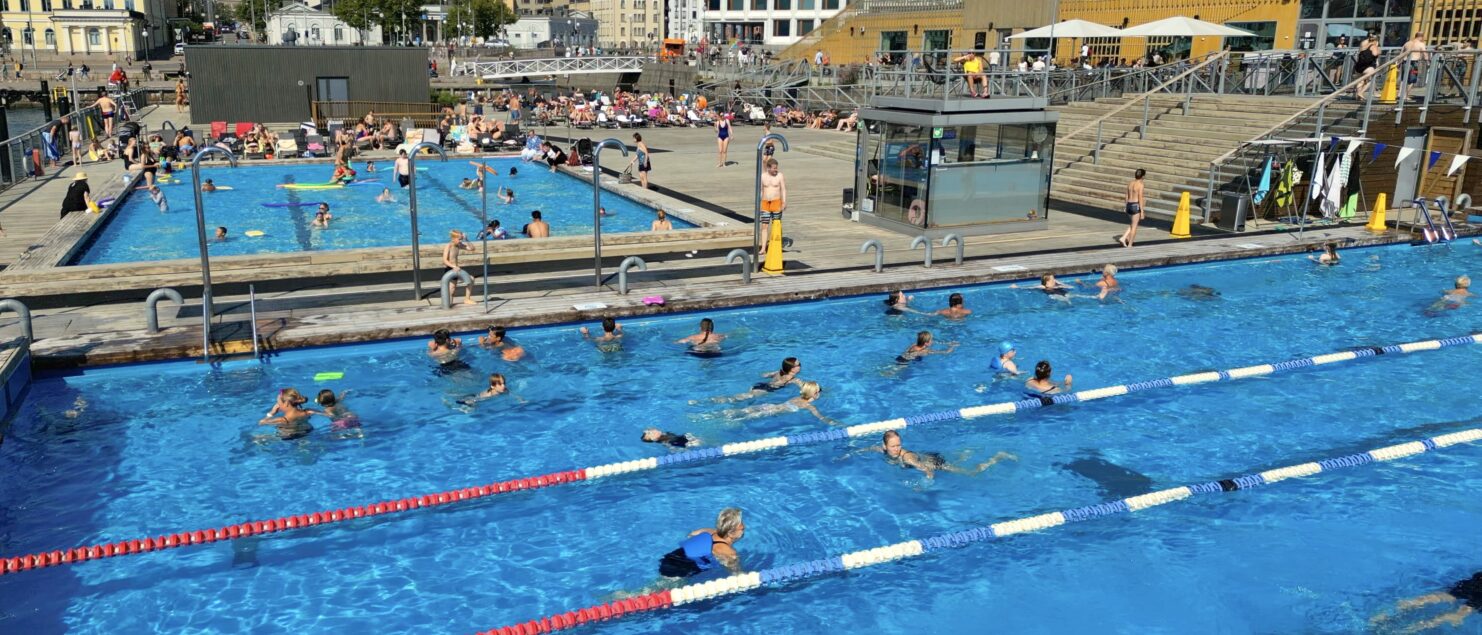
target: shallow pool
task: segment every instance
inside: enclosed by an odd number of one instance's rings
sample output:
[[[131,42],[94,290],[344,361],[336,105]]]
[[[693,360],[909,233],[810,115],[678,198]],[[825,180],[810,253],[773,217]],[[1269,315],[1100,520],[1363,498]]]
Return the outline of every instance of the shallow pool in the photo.
[[[1004,339],[1017,343],[1022,367],[1047,358],[1080,389],[1478,331],[1479,307],[1425,311],[1457,273],[1482,270],[1482,250],[1469,246],[1351,250],[1336,269],[1289,257],[1126,273],[1121,303],[1073,297],[1068,304],[1001,284],[960,289],[975,314],[960,323],[922,315],[886,316],[879,298],[855,298],[709,313],[727,338],[721,358],[692,358],[674,341],[693,332],[697,314],[627,321],[622,351],[602,353],[568,325],[512,332],[532,356],[516,363],[470,349],[468,371],[438,372],[417,340],[299,351],[210,371],[190,362],[107,368],[39,379],[0,450],[0,556],[342,507],[665,453],[637,437],[649,425],[697,435],[708,445],[828,427],[804,412],[737,422],[721,410],[791,398],[794,388],[745,403],[717,404],[709,397],[739,394],[789,355],[825,387],[817,408],[828,417],[855,423],[1019,398],[1022,388],[985,371],[990,352]],[[592,604],[654,582],[657,558],[729,504],[744,508],[748,530],[738,547],[748,570],[801,561],[994,522],[1358,451],[1481,425],[1475,394],[1482,353],[1476,346],[1377,358],[1241,381],[1168,390],[904,431],[906,446],[971,465],[1003,450],[1019,457],[974,477],[946,474],[930,480],[869,455],[849,456],[863,441],[792,448],[301,531],[0,576],[0,629],[9,632],[472,632]],[[1473,545],[1482,513],[1482,447],[1459,446],[1409,459],[1195,500],[591,627],[602,632],[1226,632],[1352,633],[1394,601],[1443,589],[1482,567]],[[255,443],[276,390],[343,390],[363,421],[364,438],[336,439],[325,421],[304,441]],[[961,344],[954,353],[899,368],[892,361],[922,329]],[[513,394],[467,408],[457,402],[482,387],[489,372],[507,375]],[[945,305],[946,290],[918,294],[913,305],[933,309]],[[1219,291],[1191,294],[1191,283]]]
[[[391,161],[376,161],[377,172],[367,172],[364,161],[357,161],[358,179],[367,182],[331,189],[290,189],[277,186],[291,184],[321,184],[331,180],[331,164],[309,164],[203,168],[201,178],[232,189],[203,194],[208,235],[218,227],[227,227],[228,240],[209,243],[212,256],[245,255],[411,245],[407,190],[396,185]],[[143,190],[131,193],[101,231],[71,264],[96,264],[198,258],[198,238],[188,169],[161,187],[168,205],[164,212]],[[516,237],[536,209],[551,226],[553,236],[591,235],[593,229],[591,185],[564,174],[550,172],[545,166],[511,158],[487,159],[488,165],[500,172],[489,180],[487,214]],[[419,235],[423,244],[446,242],[451,229],[461,229],[472,239],[481,227],[482,194],[476,189],[461,189],[461,182],[475,175],[468,158],[453,157],[446,162],[419,160],[418,191]],[[652,208],[605,191],[602,204],[611,215],[602,219],[604,233],[648,231],[655,216]],[[318,201],[329,203],[334,218],[327,229],[312,226]],[[515,203],[505,205],[495,193],[500,186],[515,189]],[[691,224],[670,216],[675,229],[692,228]],[[391,202],[376,201],[385,189],[391,191]]]

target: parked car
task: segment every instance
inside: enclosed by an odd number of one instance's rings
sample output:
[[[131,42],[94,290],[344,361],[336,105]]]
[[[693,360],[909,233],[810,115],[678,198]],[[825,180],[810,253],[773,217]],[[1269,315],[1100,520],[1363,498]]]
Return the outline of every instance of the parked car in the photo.
[[[174,47],[173,55],[179,56],[184,54],[185,43],[181,42],[177,42]]]

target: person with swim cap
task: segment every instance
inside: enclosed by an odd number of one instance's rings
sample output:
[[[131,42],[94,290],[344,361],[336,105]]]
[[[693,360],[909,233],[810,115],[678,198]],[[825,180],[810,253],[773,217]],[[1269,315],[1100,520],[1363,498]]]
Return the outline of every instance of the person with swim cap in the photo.
[[[742,519],[742,511],[737,508],[725,508],[718,515],[714,528],[704,528],[691,532],[678,548],[664,556],[660,561],[658,569],[660,575],[666,578],[688,578],[708,571],[724,569],[732,573],[741,573],[739,555],[733,545],[745,535],[746,526]]]
[[[990,362],[989,368],[997,374],[1005,374],[1013,376],[1018,376],[1020,372],[1013,360],[1016,356],[1016,349],[1012,343],[1006,341],[1000,343],[998,347],[999,354]]]
[[[888,430],[883,435],[881,445],[864,448],[864,452],[879,452],[884,455],[887,463],[905,468],[915,469],[924,473],[928,479],[932,479],[937,472],[945,472],[973,476],[979,474],[1001,460],[1018,460],[1015,455],[1005,452],[999,452],[988,460],[970,469],[957,466],[950,463],[938,452],[916,452],[905,449],[902,445],[900,434],[894,430]]]

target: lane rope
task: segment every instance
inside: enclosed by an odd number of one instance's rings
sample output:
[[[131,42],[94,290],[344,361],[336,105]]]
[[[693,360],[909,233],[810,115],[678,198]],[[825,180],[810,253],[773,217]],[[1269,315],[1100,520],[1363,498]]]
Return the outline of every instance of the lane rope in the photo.
[[[522,491],[572,483],[788,447],[823,443],[872,435],[913,426],[1022,412],[1059,404],[1085,402],[1155,389],[1235,380],[1389,354],[1405,354],[1482,343],[1481,333],[1471,335],[1346,351],[1222,371],[1209,371],[1134,383],[951,410],[797,434],[742,441],[666,455],[600,465],[338,509],[229,524],[219,527],[0,558],[0,575],[118,556],[133,555],[270,533],[343,522]]]
[[[1232,478],[1166,489],[1123,499],[1010,520],[989,525],[851,552],[828,558],[779,566],[580,609],[481,632],[478,635],[534,635],[577,627],[591,622],[617,618],[631,613],[663,609],[751,591],[766,585],[778,586],[810,578],[882,564],[1023,533],[1036,532],[1075,522],[1139,511],[1188,499],[1196,495],[1239,491],[1344,468],[1395,460],[1454,445],[1482,441],[1482,429],[1475,428],[1335,458],[1283,467]]]

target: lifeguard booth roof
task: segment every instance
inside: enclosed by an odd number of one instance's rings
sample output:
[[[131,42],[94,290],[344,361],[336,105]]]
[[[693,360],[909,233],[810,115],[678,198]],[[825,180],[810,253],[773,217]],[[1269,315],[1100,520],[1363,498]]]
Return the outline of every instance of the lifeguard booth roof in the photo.
[[[186,67],[190,73],[191,118],[196,122],[297,122],[309,119],[311,101],[340,101],[426,103],[431,95],[427,48],[359,46],[347,47],[315,46],[210,45],[185,47]]]

